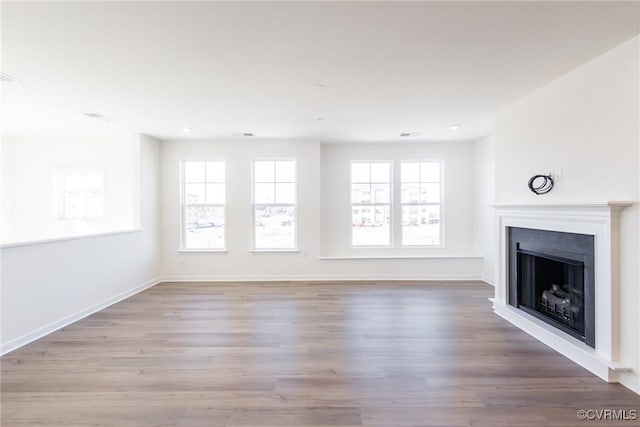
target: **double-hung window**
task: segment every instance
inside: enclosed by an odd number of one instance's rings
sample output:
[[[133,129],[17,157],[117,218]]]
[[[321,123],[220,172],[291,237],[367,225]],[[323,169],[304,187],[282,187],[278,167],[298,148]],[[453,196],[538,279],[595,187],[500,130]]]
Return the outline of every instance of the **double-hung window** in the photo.
[[[401,193],[402,215],[402,245],[414,245],[435,246],[441,244],[441,206],[441,161],[402,161],[401,166]]]
[[[352,220],[352,246],[389,246],[391,242],[391,162],[385,161],[352,161],[351,166],[351,198]]]
[[[225,249],[225,162],[221,160],[203,160],[191,161],[184,160],[182,164],[182,245],[183,249],[220,250]]]
[[[253,161],[253,207],[254,249],[259,250],[295,250],[297,245],[296,240],[296,161],[292,159],[265,159]]]

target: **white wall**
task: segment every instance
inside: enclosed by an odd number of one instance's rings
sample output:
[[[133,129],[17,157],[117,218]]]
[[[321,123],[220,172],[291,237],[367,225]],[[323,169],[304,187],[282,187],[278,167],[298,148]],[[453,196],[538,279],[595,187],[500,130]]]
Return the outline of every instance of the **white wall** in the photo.
[[[1,261],[2,295],[1,332],[2,353],[9,351],[132,294],[156,282],[159,272],[159,251],[160,241],[158,232],[159,218],[158,202],[159,198],[158,178],[159,142],[143,135],[140,139],[141,163],[141,230],[137,231],[94,237],[80,237],[72,239],[2,248],[0,253]]]
[[[398,255],[469,256],[474,255],[473,230],[473,144],[468,142],[449,143],[362,144],[326,144],[322,146],[321,168],[322,172],[322,255],[327,256]],[[412,159],[431,160],[443,160],[444,189],[443,196],[443,237],[444,247],[440,248],[354,248],[351,244],[351,214],[350,161],[355,160],[393,160],[394,182],[400,179],[399,161]],[[396,240],[400,240],[400,236],[396,235]]]
[[[495,285],[495,271],[497,259],[497,233],[494,210],[490,205],[494,204],[495,194],[494,140],[493,135],[478,141],[474,145],[474,162],[475,170],[473,191],[474,197],[474,234],[475,252],[483,257],[481,276],[484,281]]]
[[[134,205],[138,196],[133,185],[134,177],[138,172],[139,143],[129,134],[104,136],[6,136],[2,138],[2,224],[1,235],[3,244],[38,240],[83,234],[93,234],[137,227],[138,219],[134,217]],[[88,220],[60,220],[58,208],[59,197],[56,197],[56,171],[70,168],[100,168],[104,173],[104,218]]]
[[[554,203],[603,202],[615,200],[633,201],[634,205],[623,212],[622,219],[620,313],[620,335],[621,347],[620,360],[634,369],[634,373],[621,375],[623,383],[640,393],[640,319],[638,312],[640,301],[639,247],[640,151],[639,63],[640,39],[636,37],[627,42],[529,95],[503,111],[497,116],[495,145],[496,203]],[[534,174],[545,173],[555,168],[562,168],[562,175],[551,192],[543,196],[536,196],[527,189],[527,180]]]
[[[327,167],[322,178],[321,161],[327,161],[320,153],[328,148],[315,141],[296,141],[236,140],[227,142],[187,141],[165,141],[161,143],[162,195],[163,275],[168,279],[198,280],[295,279],[365,278],[392,279],[410,278],[455,279],[478,279],[481,259],[473,256],[471,214],[471,172],[462,170],[471,165],[472,146],[463,143],[459,146],[454,142],[449,149],[437,148],[438,153],[458,153],[461,159],[454,161],[455,154],[451,154],[451,170],[459,172],[463,177],[454,189],[462,194],[456,199],[451,200],[452,216],[451,221],[461,227],[460,234],[466,234],[464,239],[452,231],[450,253],[462,256],[430,259],[321,260],[321,241],[328,235],[336,234],[322,218],[331,209],[321,207],[321,196],[349,190],[348,171],[344,182],[338,182],[327,176],[337,174],[337,165],[324,163]],[[297,157],[298,177],[298,241],[299,253],[251,253],[251,160],[258,157]],[[227,253],[180,252],[180,196],[179,189],[180,158],[225,158],[227,169]],[[460,244],[463,239],[471,246],[464,251]],[[334,208],[350,211],[349,203]],[[387,154],[391,152],[389,146],[385,146]]]

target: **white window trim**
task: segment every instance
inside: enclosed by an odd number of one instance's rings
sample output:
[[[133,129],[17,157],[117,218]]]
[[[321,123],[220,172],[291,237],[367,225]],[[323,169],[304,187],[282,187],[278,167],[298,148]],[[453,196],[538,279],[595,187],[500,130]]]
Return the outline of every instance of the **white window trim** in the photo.
[[[399,169],[398,184],[400,188],[398,204],[398,216],[399,220],[398,239],[399,243],[398,248],[417,249],[431,249],[444,248],[444,200],[445,198],[443,180],[444,174],[444,161],[441,159],[401,159],[399,162]],[[436,203],[431,202],[427,203],[402,203],[402,183],[401,173],[402,163],[439,163],[439,180],[440,202]],[[402,208],[405,206],[439,206],[439,234],[440,238],[438,245],[418,244],[404,244],[402,240]]]
[[[228,253],[227,220],[227,166],[225,158],[212,158],[186,157],[180,159],[180,190],[179,194],[180,202],[180,247],[178,252],[182,253],[195,252],[220,253]],[[186,185],[185,176],[185,162],[223,162],[225,166],[225,179],[224,183],[225,189],[225,204],[186,204],[184,194]],[[224,246],[220,248],[187,248],[185,244],[186,234],[186,225],[185,221],[187,208],[192,206],[201,207],[223,207],[224,211]]]
[[[221,249],[212,248],[208,249],[181,249],[177,252],[182,253],[200,253],[204,252],[209,253],[229,253],[228,249]]]
[[[251,176],[251,219],[252,217],[251,247],[250,252],[255,253],[294,253],[299,252],[298,245],[298,202],[299,198],[298,189],[298,165],[297,158],[293,157],[258,157],[252,159],[250,164]],[[275,162],[282,161],[294,161],[294,167],[295,191],[294,193],[295,203],[291,204],[271,203],[273,204],[255,203],[255,189],[256,185],[255,176],[255,163],[260,161],[271,161]],[[293,247],[281,248],[260,248],[256,247],[256,220],[255,213],[257,207],[294,207],[294,243]]]
[[[445,229],[444,225],[445,221],[444,216],[445,205],[444,178],[444,160],[440,158],[418,158],[420,159],[380,160],[351,160],[349,164],[350,172],[349,170],[350,211],[348,219],[350,226],[351,237],[350,235],[351,249],[355,250],[380,249],[404,250],[423,249],[440,249],[445,248]],[[353,182],[351,178],[351,165],[354,163],[389,163],[391,168],[390,173],[390,202],[388,205],[390,208],[390,221],[389,240],[390,244],[386,245],[353,245],[353,237],[352,212],[354,206],[387,206],[387,204],[374,203],[352,203],[351,186]],[[401,165],[406,162],[420,163],[424,162],[439,163],[440,167],[439,185],[440,193],[440,203],[431,202],[427,203],[402,203],[402,192]],[[438,245],[418,244],[403,244],[402,239],[402,207],[406,205],[421,206],[439,206],[440,219],[439,226],[440,241]]]
[[[394,248],[394,219],[395,215],[394,208],[394,160],[351,160],[349,164],[349,183],[350,213],[349,217],[350,231],[350,243],[352,249],[385,249]],[[353,203],[352,185],[354,184],[352,176],[352,165],[355,163],[366,163],[370,164],[377,163],[384,163],[389,164],[390,168],[389,183],[389,203]],[[389,244],[377,245],[355,245],[353,241],[353,206],[389,206]],[[370,180],[368,183],[370,185],[375,183]],[[382,184],[382,182],[374,182],[377,184]]]
[[[301,252],[297,249],[252,249],[248,252],[257,254],[264,253],[283,253],[296,254]]]

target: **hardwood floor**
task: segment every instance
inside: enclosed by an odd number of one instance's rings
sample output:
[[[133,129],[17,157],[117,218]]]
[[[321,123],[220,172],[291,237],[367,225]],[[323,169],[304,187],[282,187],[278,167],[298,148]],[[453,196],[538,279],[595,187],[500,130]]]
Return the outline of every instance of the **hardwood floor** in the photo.
[[[1,358],[2,426],[235,426],[387,426],[555,426],[638,425],[638,421],[579,421],[576,410],[596,408],[640,410],[640,397],[619,385],[607,384],[493,314],[488,299],[494,289],[482,283],[388,282],[336,283],[163,283],[22,348]]]

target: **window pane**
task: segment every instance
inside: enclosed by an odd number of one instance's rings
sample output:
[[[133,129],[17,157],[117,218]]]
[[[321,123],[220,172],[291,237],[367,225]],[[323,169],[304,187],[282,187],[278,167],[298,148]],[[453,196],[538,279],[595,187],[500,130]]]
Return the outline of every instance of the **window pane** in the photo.
[[[81,191],[86,188],[85,183],[85,177],[81,175],[69,175],[64,177],[64,191],[69,192]]]
[[[224,207],[202,207],[186,207],[185,212],[185,248],[190,249],[221,249],[225,247]]]
[[[420,197],[420,201],[430,203],[440,203],[440,184],[438,183],[430,184],[432,183],[427,184],[423,183],[419,185],[421,190]]]
[[[420,182],[420,164],[416,162],[403,162],[401,165],[401,182]]]
[[[354,206],[352,209],[352,242],[354,246],[369,246],[390,245],[390,210],[389,206],[373,206]]]
[[[260,204],[266,204],[275,202],[275,184],[271,183],[255,183],[255,203]]]
[[[102,191],[104,186],[104,177],[101,171],[96,174],[92,175],[85,175],[85,181],[86,189],[89,190],[94,190],[92,191],[98,190]]]
[[[402,193],[401,199],[402,203],[416,203],[420,201],[420,185],[416,183],[415,184],[411,183],[407,184],[406,182],[401,185]]]
[[[295,168],[295,161],[276,161],[276,182],[295,182],[295,177],[296,173]]]
[[[421,182],[440,182],[440,162],[424,162],[420,164],[421,170]]]
[[[296,199],[295,190],[295,183],[276,183],[276,198],[275,202],[285,204],[294,204]]]
[[[440,245],[440,206],[419,206],[403,206],[402,211],[402,239],[403,245]]]
[[[206,203],[205,194],[206,193],[205,188],[205,184],[185,184],[185,191],[184,204],[202,204]]]
[[[356,162],[351,164],[351,180],[353,184],[357,182],[361,183],[370,181],[370,163],[365,163]]]
[[[222,161],[218,161],[214,162],[206,162],[206,178],[207,182],[225,182],[225,163]]]
[[[390,182],[390,164],[385,162],[386,163],[371,163],[371,182],[377,182],[379,183],[384,182]]]
[[[254,174],[255,182],[275,182],[275,176],[274,161],[254,161]]]
[[[205,182],[205,162],[198,161],[194,162],[184,161],[184,174],[185,182]]]
[[[206,184],[206,204],[225,204],[225,184]]]
[[[69,169],[58,169],[56,172],[57,182],[55,195],[58,205],[58,218],[62,220],[76,220],[99,219],[104,218],[104,170],[100,168],[71,168]]]
[[[371,189],[369,184],[352,184],[352,203],[369,203],[371,200]]]
[[[255,207],[255,245],[256,249],[295,249],[295,207],[288,207],[270,206],[268,207]]]
[[[373,203],[390,203],[390,184],[371,184],[371,190],[373,194]]]

